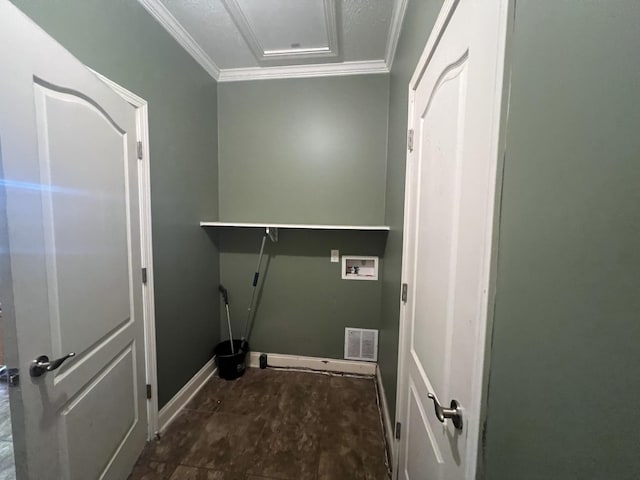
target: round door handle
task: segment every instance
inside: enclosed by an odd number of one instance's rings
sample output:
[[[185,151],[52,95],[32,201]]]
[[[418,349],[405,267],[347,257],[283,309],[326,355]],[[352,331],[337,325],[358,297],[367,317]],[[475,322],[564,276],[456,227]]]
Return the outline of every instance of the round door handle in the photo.
[[[462,430],[463,426],[463,422],[462,409],[459,403],[455,399],[450,402],[450,408],[446,408],[441,406],[433,393],[428,393],[428,397],[433,401],[436,416],[441,423],[444,423],[446,419],[451,419],[456,429]]]
[[[48,372],[55,370],[61,366],[66,360],[77,355],[73,352],[72,352],[56,360],[50,361],[48,356],[42,355],[32,362],[29,371],[31,377],[39,377]]]

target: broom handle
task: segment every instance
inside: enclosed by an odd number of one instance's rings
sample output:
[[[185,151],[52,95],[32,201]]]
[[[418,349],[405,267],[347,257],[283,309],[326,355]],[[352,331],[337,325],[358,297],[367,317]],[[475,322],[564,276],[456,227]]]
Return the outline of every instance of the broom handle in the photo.
[[[245,324],[244,334],[242,338],[242,342],[244,342],[248,334],[252,309],[253,304],[259,277],[260,267],[263,256],[267,233],[265,233],[262,239],[261,246],[256,269],[253,280],[253,287],[251,297],[248,305],[247,312],[247,318]]]

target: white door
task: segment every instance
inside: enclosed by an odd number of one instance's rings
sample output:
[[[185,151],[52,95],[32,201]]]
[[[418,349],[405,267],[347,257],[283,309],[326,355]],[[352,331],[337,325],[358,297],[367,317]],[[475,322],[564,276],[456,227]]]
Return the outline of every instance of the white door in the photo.
[[[140,234],[134,109],[7,1],[0,0],[0,153],[1,157],[0,212],[0,243],[1,298],[8,335],[17,337],[17,351],[6,363],[20,368],[20,385],[10,391],[18,479],[126,479],[145,443],[147,428],[140,256]],[[42,367],[30,375],[32,361],[45,354],[52,361],[72,352],[76,354],[53,372]]]
[[[408,154],[405,208],[405,232],[403,258],[403,282],[408,284],[407,301],[401,307],[400,363],[397,418],[402,423],[397,473],[402,480],[474,480],[479,429],[479,418],[491,258],[491,244],[498,158],[498,142],[506,20],[506,1],[485,2],[461,0],[445,2],[410,86],[409,127],[414,130],[412,151]],[[452,399],[460,404],[457,412],[444,410],[438,419],[435,403],[452,410]],[[456,427],[454,420],[457,413],[461,424]]]

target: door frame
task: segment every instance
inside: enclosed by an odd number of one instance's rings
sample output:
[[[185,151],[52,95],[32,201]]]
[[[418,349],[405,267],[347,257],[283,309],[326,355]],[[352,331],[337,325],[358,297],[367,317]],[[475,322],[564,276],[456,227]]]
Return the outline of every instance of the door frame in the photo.
[[[148,117],[148,102],[142,98],[89,67],[86,67],[126,101],[135,107],[136,117],[136,129],[137,141],[142,143],[142,157],[138,163],[139,202],[140,206],[141,252],[142,267],[147,270],[147,282],[142,284],[145,349],[145,367],[146,383],[151,389],[151,398],[147,398],[147,412],[148,432],[147,439],[151,440],[157,437],[159,429],[157,374],[156,336],[155,327],[155,315],[152,230],[149,132]]]
[[[465,461],[467,465],[465,475],[466,480],[475,480],[480,469],[478,464],[480,444],[481,427],[485,422],[487,393],[490,359],[490,349],[488,345],[492,335],[493,315],[495,307],[496,275],[498,256],[500,212],[502,195],[502,183],[506,146],[504,135],[508,111],[508,102],[510,90],[510,73],[509,48],[513,22],[514,5],[512,0],[498,0],[500,16],[497,48],[499,52],[493,109],[490,120],[492,124],[491,146],[491,158],[494,159],[491,174],[495,187],[494,195],[489,198],[487,240],[482,274],[484,286],[481,315],[479,315],[476,342],[477,347],[472,376],[472,394],[474,406],[479,413],[477,422],[467,422],[468,436]],[[408,111],[407,132],[414,128],[415,91],[456,8],[462,0],[445,0],[408,85]],[[396,422],[402,422],[406,414],[407,366],[405,361],[409,337],[408,314],[405,303],[400,298],[397,388],[396,393]],[[405,194],[404,209],[401,284],[409,282],[407,253],[410,247],[407,234],[411,208],[409,202],[413,189],[411,181],[415,164],[413,160],[414,152],[406,146]],[[400,439],[396,439],[393,448],[393,479],[397,480],[400,461]]]

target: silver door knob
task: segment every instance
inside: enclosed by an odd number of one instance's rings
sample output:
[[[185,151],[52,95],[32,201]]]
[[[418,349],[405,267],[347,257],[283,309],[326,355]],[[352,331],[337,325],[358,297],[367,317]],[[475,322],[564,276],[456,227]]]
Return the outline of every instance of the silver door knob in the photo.
[[[440,405],[435,396],[431,393],[429,393],[428,396],[433,402],[436,416],[440,422],[444,423],[446,419],[451,419],[456,429],[462,430],[463,426],[463,421],[462,410],[459,404],[455,399],[451,401],[450,408],[445,408]]]
[[[44,355],[40,356],[35,360],[32,363],[29,370],[31,377],[39,377],[48,372],[55,370],[61,366],[67,359],[75,356],[76,354],[72,352],[56,360],[50,361],[48,356]]]

